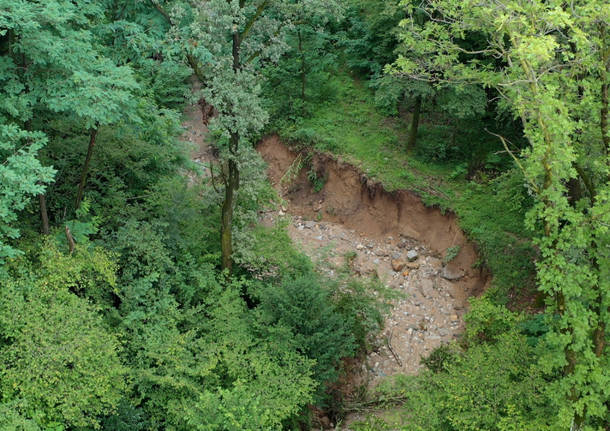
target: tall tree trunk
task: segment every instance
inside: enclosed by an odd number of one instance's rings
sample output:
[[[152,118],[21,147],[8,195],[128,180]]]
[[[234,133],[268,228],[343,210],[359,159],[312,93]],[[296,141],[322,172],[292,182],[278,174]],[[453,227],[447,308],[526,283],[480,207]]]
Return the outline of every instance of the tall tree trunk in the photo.
[[[221,216],[221,239],[222,261],[222,268],[232,271],[232,225],[234,205],[235,193],[239,187],[239,170],[237,162],[233,157],[237,155],[237,148],[240,136],[236,133],[231,133],[231,158],[228,162],[226,171],[224,175],[225,179],[225,195],[222,207]]]
[[[407,145],[407,151],[411,151],[415,148],[419,123],[422,100],[421,96],[418,96],[415,101],[414,111],[413,112],[411,124]]]
[[[80,181],[76,197],[75,205],[75,209],[78,210],[82,201],[87,176],[91,158],[96,141],[96,138],[98,131],[97,127],[90,130],[90,137],[86,159],[82,171]]]
[[[606,38],[606,24],[602,22],[600,30],[600,36],[602,45],[601,50],[602,73],[601,74],[601,99],[600,122],[600,126],[601,130],[603,147],[608,165],[610,166],[610,132],[608,124],[609,106],[609,84],[607,80],[607,76],[610,72],[610,46],[605,46]]]
[[[303,50],[302,37],[301,31],[299,28],[298,33],[298,49],[300,54],[301,60],[300,75],[301,73],[301,97],[304,106],[306,98],[306,66],[305,55]]]
[[[239,167],[236,159],[239,145],[239,134],[236,130],[231,132],[229,146],[230,158],[227,164],[227,168],[224,174],[225,191],[225,195],[221,211],[221,239],[222,269],[226,269],[231,273],[232,267],[232,225],[234,206],[235,193],[239,186]],[[233,32],[233,45],[232,49],[233,59],[233,69],[234,73],[238,73],[241,66],[240,61],[240,48],[241,40],[237,25],[235,24]]]
[[[70,230],[68,226],[66,224],[65,229],[65,233],[69,249],[69,253],[72,254],[75,249],[75,242],[72,235]]]
[[[44,235],[48,235],[50,230],[49,229],[49,224],[47,208],[46,203],[46,199],[45,194],[39,194],[39,198],[40,210],[42,226],[42,232]]]

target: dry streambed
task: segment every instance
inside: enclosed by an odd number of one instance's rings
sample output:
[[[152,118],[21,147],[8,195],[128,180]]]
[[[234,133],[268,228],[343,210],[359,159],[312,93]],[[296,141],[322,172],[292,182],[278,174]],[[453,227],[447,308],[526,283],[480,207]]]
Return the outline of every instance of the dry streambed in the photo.
[[[285,207],[268,217],[293,217],[289,230],[290,237],[314,260],[322,259],[338,267],[344,264],[349,255],[353,271],[360,276],[376,276],[388,286],[404,294],[394,302],[383,332],[379,336],[377,350],[369,353],[358,378],[373,386],[383,377],[399,373],[414,374],[422,367],[420,360],[441,344],[458,336],[464,329],[463,317],[469,297],[483,290],[488,277],[473,266],[477,259],[476,251],[460,230],[454,215],[441,213],[438,209],[426,207],[415,194],[405,191],[388,193],[380,185],[369,180],[354,167],[320,154],[311,155],[305,163],[276,137],[272,136],[263,140],[257,149],[267,162],[269,178],[286,202]],[[324,186],[318,191],[314,190],[311,183],[312,172],[324,181]],[[455,256],[448,262],[443,260],[448,253]]]

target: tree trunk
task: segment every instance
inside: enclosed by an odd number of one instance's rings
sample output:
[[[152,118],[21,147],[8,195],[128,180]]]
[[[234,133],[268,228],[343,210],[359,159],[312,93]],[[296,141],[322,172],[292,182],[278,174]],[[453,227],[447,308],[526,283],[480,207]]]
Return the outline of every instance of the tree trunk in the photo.
[[[604,45],[606,37],[606,24],[601,24],[600,33],[602,43],[601,56],[602,67],[601,80],[602,81],[601,88],[600,126],[601,130],[603,147],[608,165],[610,166],[610,131],[608,128],[609,102],[609,85],[606,77],[610,71],[610,49]]]
[[[90,137],[86,159],[82,170],[81,177],[76,197],[75,206],[75,210],[78,210],[82,201],[86,180],[94,146],[95,146],[98,129],[93,127],[90,131]]]
[[[65,229],[65,234],[66,236],[69,249],[69,253],[72,254],[75,248],[75,242],[72,235],[70,230],[68,226],[66,224]]]
[[[235,193],[239,186],[239,170],[237,161],[233,159],[234,154],[236,156],[239,137],[237,133],[231,133],[231,158],[228,162],[228,167],[225,173],[225,195],[222,207],[221,216],[221,240],[222,262],[222,269],[227,269],[230,273],[232,269],[232,224],[234,204]]]
[[[46,203],[46,198],[44,194],[39,194],[40,211],[42,224],[42,232],[45,236],[49,234],[49,224],[47,208]]]
[[[221,252],[222,256],[221,261],[222,269],[227,269],[230,273],[232,269],[232,224],[234,205],[235,193],[239,186],[239,167],[236,159],[239,145],[239,134],[236,130],[231,132],[229,146],[230,158],[228,162],[228,166],[224,174],[225,194],[221,212]],[[233,45],[232,49],[233,59],[233,69],[234,73],[238,73],[241,67],[240,60],[240,46],[241,42],[237,24],[235,23],[233,31]]]
[[[422,100],[421,96],[418,96],[415,101],[415,104],[409,134],[407,145],[407,151],[411,151],[415,148],[419,123]]]
[[[298,35],[298,49],[300,54],[301,60],[301,66],[300,70],[301,78],[301,98],[304,106],[306,99],[306,66],[305,55],[303,50],[301,30],[299,28]]]

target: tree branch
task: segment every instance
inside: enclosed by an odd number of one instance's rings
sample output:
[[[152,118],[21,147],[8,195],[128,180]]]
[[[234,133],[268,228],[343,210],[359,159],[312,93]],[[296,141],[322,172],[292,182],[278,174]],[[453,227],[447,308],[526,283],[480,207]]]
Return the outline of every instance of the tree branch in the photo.
[[[506,151],[508,152],[524,175],[526,179],[530,184],[533,188],[536,193],[540,193],[539,189],[535,182],[530,178],[528,177],[525,169],[519,160],[509,148],[507,144],[507,140],[502,136],[498,134],[492,132],[485,128],[484,130],[488,133],[500,139]]]
[[[262,14],[271,1],[268,0],[263,0],[261,4],[257,8],[255,13],[250,19],[246,25],[243,31],[240,35],[240,40],[243,41],[247,36],[254,24]]]
[[[173,26],[174,24],[168,12],[155,0],[149,0],[149,3],[166,19],[169,24]]]

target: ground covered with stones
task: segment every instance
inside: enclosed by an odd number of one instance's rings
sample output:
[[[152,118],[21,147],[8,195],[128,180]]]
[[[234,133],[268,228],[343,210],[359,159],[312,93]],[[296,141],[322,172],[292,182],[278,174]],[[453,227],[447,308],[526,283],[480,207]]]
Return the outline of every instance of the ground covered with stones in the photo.
[[[464,325],[462,317],[467,306],[467,296],[459,282],[463,274],[448,271],[439,255],[411,238],[388,236],[384,238],[370,238],[354,229],[349,229],[340,224],[322,221],[307,220],[299,216],[292,217],[281,210],[275,216],[270,214],[271,218],[289,218],[290,222],[288,229],[289,235],[298,247],[315,261],[331,277],[347,263],[355,276],[366,277],[376,277],[386,286],[396,291],[397,299],[392,300],[390,313],[386,320],[384,329],[377,337],[374,350],[369,353],[362,365],[362,372],[369,386],[374,386],[381,378],[396,374],[415,374],[423,367],[421,360],[442,344],[455,338],[463,331]]]

